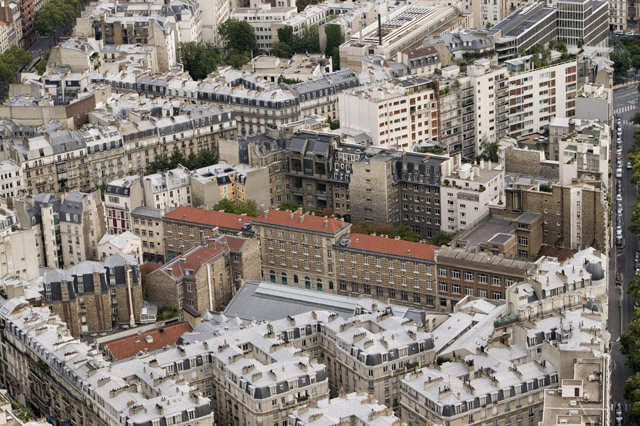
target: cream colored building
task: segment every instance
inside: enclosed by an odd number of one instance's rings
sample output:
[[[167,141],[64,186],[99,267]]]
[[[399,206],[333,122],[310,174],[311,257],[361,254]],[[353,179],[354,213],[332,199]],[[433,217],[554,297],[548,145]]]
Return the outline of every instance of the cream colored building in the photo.
[[[142,248],[142,263],[151,262],[162,264],[165,262],[164,237],[163,229],[164,227],[162,220],[164,213],[162,210],[148,207],[138,207],[131,213],[132,221],[132,232],[141,238]]]
[[[142,242],[141,238],[130,231],[125,232],[117,235],[105,234],[100,240],[98,244],[98,259],[102,260],[116,253],[132,255],[136,260],[138,264],[142,264]]]

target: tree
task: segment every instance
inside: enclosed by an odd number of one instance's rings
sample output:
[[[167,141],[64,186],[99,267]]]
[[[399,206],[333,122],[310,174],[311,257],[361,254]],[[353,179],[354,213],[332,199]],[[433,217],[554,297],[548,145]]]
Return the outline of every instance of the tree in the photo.
[[[631,65],[634,69],[634,73],[637,74],[640,69],[640,54],[636,54],[631,57]]]
[[[326,42],[325,55],[332,58],[333,65],[335,69],[339,69],[340,64],[340,60],[339,49],[340,45],[344,43],[344,37],[341,26],[334,24],[325,24],[324,29],[326,38]]]
[[[46,51],[48,52],[45,52],[41,59],[37,64],[36,67],[36,71],[37,71],[39,75],[43,75],[46,71],[47,66],[50,55],[50,51]]]
[[[236,203],[229,199],[224,198],[213,206],[213,210],[224,211],[228,213],[241,214],[245,214],[251,217],[257,217],[260,213],[257,204],[254,200],[249,200]]]
[[[293,28],[289,26],[283,26],[285,27],[278,28],[277,31],[278,38],[279,42],[283,43],[291,48],[293,48],[292,47],[294,43],[294,37]]]
[[[277,81],[279,84],[282,83],[292,85],[300,83],[303,81],[295,78],[289,78],[285,77],[281,74],[278,79]]]
[[[419,234],[414,231],[407,225],[401,225],[396,228],[394,232],[394,237],[399,237],[404,241],[419,242],[420,238]]]
[[[436,233],[432,239],[432,243],[435,245],[439,246],[443,246],[447,245],[452,241],[456,234],[454,233],[449,233],[441,230],[437,232]]]
[[[284,201],[279,205],[279,209],[282,210],[293,211],[297,211],[300,207],[301,206],[294,201]]]
[[[476,155],[476,160],[482,160],[495,162],[499,162],[498,149],[499,147],[498,142],[489,142],[485,140],[481,144],[480,148],[481,152],[477,157]]]
[[[293,55],[293,51],[290,45],[280,41],[277,42],[273,43],[271,53],[275,56],[282,58],[291,58]]]
[[[310,5],[314,5],[319,3],[319,0],[297,0],[296,3],[296,7],[297,5],[298,12],[303,12],[306,7]]]
[[[216,69],[217,65],[221,62],[220,54],[212,44],[199,42],[187,42],[185,43],[180,43],[180,58],[185,70],[189,72],[190,76],[195,80],[203,79],[209,74]]]
[[[626,363],[630,368],[636,372],[640,371],[640,310],[636,309],[632,320],[625,331],[620,335],[621,351],[627,358]]]
[[[361,221],[356,224],[353,224],[351,228],[351,233],[354,234],[356,233],[361,234],[367,234],[367,235],[372,233],[372,227],[369,223],[365,221]]]
[[[629,53],[620,47],[619,46],[614,48],[610,55],[610,59],[614,62],[614,74],[619,75],[626,76],[631,66],[631,62],[629,57]]]
[[[640,111],[636,111],[630,120],[633,123],[637,125],[640,125]]]
[[[257,53],[258,49],[254,30],[248,22],[234,19],[229,19],[220,26],[218,31],[224,43],[226,49],[236,51],[234,55],[244,55],[248,54],[251,58],[252,54]]]

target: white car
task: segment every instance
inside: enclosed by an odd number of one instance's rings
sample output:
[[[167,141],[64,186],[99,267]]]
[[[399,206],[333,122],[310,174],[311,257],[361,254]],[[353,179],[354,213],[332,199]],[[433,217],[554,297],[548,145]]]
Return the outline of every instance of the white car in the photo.
[[[622,177],[622,170],[621,168],[617,168],[616,171],[616,177],[617,179],[621,179]]]

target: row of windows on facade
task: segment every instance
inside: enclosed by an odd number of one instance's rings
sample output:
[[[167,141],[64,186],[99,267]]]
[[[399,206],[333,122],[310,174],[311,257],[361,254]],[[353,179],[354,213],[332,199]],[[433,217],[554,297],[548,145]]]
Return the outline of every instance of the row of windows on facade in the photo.
[[[460,280],[461,276],[461,271],[457,269],[451,269],[450,271],[445,267],[438,267],[438,277],[447,278],[448,276],[452,279]],[[474,279],[475,274],[474,272],[464,271],[463,275],[464,281],[472,282],[476,281]],[[488,284],[488,274],[478,273],[477,276],[477,282],[483,284]],[[502,284],[502,277],[496,276],[491,276],[491,284],[498,286]],[[515,280],[506,277],[505,281],[505,285],[509,286],[515,283]]]

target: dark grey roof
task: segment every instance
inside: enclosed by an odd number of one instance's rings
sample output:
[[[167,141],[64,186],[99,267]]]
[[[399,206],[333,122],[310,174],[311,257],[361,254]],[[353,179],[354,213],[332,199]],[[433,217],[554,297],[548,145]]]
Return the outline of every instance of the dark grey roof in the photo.
[[[60,207],[60,221],[65,222],[82,223],[83,202],[83,198],[89,194],[73,192],[68,194],[66,198]]]
[[[156,219],[161,219],[163,216],[163,211],[160,209],[147,207],[141,206],[143,207],[137,207],[132,213],[132,215],[137,216]]]
[[[510,240],[510,239],[514,237],[512,234],[500,233],[496,233],[489,241],[489,242],[501,244],[503,244]]]
[[[604,277],[604,271],[601,264],[592,262],[587,264],[585,268],[587,272],[589,272],[591,275],[592,280],[596,281],[598,280],[602,280]]]
[[[534,222],[542,216],[541,214],[532,212],[528,212],[521,215],[515,220],[517,223],[521,223],[530,224]]]

